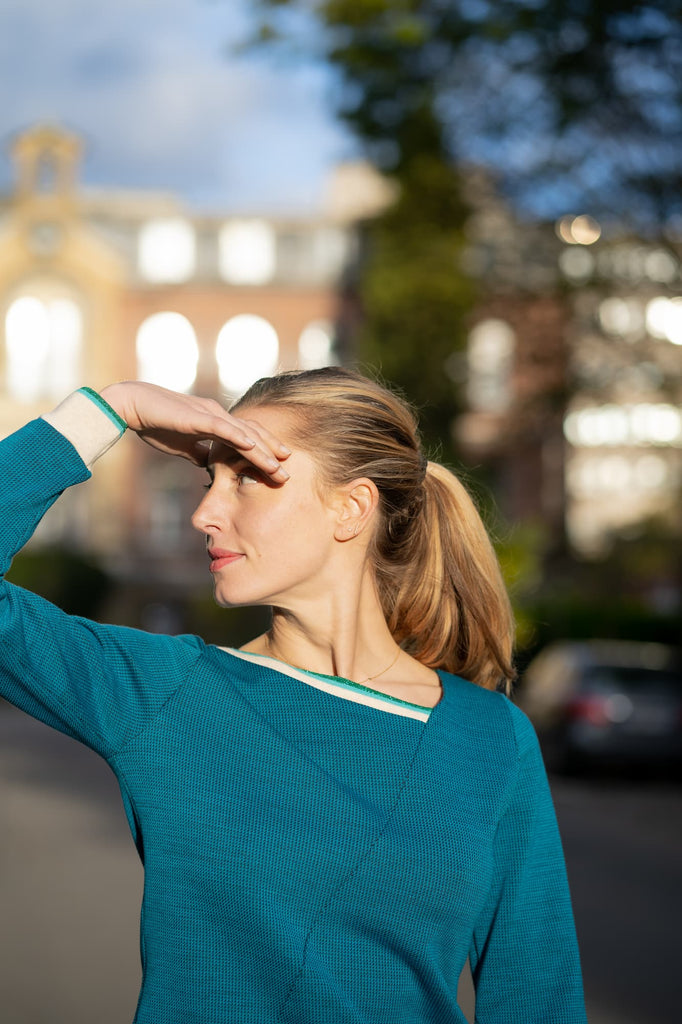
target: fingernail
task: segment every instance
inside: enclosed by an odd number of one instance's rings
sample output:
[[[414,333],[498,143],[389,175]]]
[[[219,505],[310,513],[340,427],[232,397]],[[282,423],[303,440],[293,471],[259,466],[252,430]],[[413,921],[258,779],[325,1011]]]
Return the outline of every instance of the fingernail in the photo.
[[[280,449],[283,453],[287,455],[291,455],[291,451],[288,447],[283,444],[280,444]]]
[[[284,479],[290,479],[290,475],[287,471],[282,468],[284,467],[280,467],[280,472]]]
[[[247,437],[245,436],[243,440],[244,445],[248,445],[251,447],[255,446],[256,442],[253,438]]]

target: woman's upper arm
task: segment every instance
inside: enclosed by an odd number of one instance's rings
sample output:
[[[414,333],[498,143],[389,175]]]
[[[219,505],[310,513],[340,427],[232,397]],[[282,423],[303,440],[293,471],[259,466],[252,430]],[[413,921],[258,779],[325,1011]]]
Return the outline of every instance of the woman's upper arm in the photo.
[[[91,476],[85,460],[92,461],[120,436],[126,424],[116,423],[100,405],[85,394],[75,393],[50,415],[50,422],[36,419],[0,443],[0,606],[0,695],[48,724],[78,738],[105,754],[112,753],[177,689],[200,653],[200,641],[148,634],[70,616],[42,598],[7,582],[4,577],[14,555],[32,535],[40,519],[66,488]]]

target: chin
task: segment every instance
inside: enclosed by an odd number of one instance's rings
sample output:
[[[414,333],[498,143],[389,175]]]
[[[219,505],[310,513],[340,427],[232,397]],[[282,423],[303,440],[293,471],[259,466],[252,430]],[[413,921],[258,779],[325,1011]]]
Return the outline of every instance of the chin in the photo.
[[[255,592],[250,593],[245,591],[239,592],[236,588],[228,590],[217,586],[214,589],[214,600],[220,607],[231,608],[268,605],[272,604],[272,598],[268,595],[262,594]]]

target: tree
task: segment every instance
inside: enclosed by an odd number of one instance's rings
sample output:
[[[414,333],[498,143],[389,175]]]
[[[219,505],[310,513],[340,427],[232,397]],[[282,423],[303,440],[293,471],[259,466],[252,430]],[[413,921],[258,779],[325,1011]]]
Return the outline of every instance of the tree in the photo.
[[[31,591],[47,599],[69,614],[94,617],[112,591],[112,580],[95,560],[60,547],[50,546],[35,551],[31,549],[18,553],[7,576],[8,581]]]
[[[327,60],[339,72],[338,111],[365,144],[368,154],[382,170],[399,177],[418,151],[437,153],[456,162],[473,161],[501,171],[505,191],[527,210],[546,217],[587,206],[594,214],[657,224],[682,214],[682,16],[677,0],[632,3],[619,0],[373,0],[257,0],[262,15],[261,40],[296,39],[305,52]]]

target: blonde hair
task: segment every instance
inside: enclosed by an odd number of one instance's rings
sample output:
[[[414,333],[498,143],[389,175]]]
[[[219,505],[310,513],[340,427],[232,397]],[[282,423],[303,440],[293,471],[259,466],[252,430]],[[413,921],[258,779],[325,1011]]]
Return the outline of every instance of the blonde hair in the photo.
[[[509,690],[514,673],[511,661],[514,627],[510,603],[490,539],[469,494],[454,474],[440,464],[426,461],[421,449],[415,412],[397,394],[356,372],[335,366],[316,370],[284,373],[257,381],[233,406],[233,411],[264,405],[284,407],[294,413],[295,441],[318,460],[323,484],[337,486],[365,476],[374,481],[380,495],[379,520],[368,551],[373,563],[378,594],[389,629],[397,642],[424,665],[456,673],[486,688]]]

